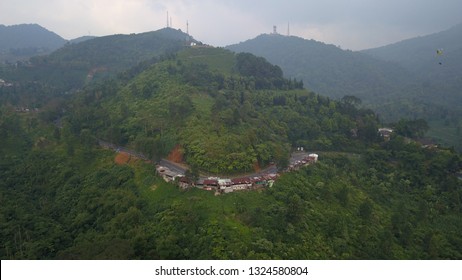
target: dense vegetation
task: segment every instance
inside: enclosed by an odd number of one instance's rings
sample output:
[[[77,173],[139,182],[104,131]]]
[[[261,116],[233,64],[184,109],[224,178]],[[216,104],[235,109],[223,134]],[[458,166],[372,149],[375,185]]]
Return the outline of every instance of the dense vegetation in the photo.
[[[230,50],[238,52],[249,52],[264,57],[269,61],[281,67],[287,76],[303,80],[306,87],[320,94],[339,99],[346,95],[354,95],[369,103],[374,100],[382,102],[395,95],[401,87],[409,85],[408,71],[393,63],[388,63],[357,52],[343,50],[336,46],[292,36],[287,36],[272,34],[264,34],[252,39],[235,45],[227,46]]]
[[[429,135],[444,142],[454,146],[460,150],[462,149],[462,101],[461,97],[462,79],[462,69],[460,65],[462,61],[462,23],[447,30],[437,33],[406,40],[398,43],[374,49],[367,50],[363,52],[378,58],[399,64],[418,77],[413,96],[411,91],[405,93],[412,98],[413,103],[420,104],[419,108],[411,104],[407,104],[408,110],[413,109],[416,115],[422,116],[431,123]]]
[[[0,256],[4,259],[213,259],[461,259],[462,240],[459,233],[461,225],[461,182],[451,174],[462,166],[460,156],[449,150],[426,150],[413,143],[408,144],[398,135],[388,142],[374,144],[362,153],[320,152],[322,161],[299,171],[286,174],[270,189],[259,192],[241,192],[216,197],[212,193],[199,190],[181,191],[157,177],[151,164],[140,161],[120,166],[113,163],[114,152],[99,149],[82,133],[78,136],[30,116],[10,114],[2,111],[0,126],[2,137],[8,143],[16,142],[13,151],[1,144],[0,173],[1,177]]]
[[[47,54],[63,46],[66,42],[66,40],[54,33],[36,24],[24,24],[8,26],[2,25],[0,23],[0,38],[2,38],[0,42],[0,64],[6,61],[10,63],[14,63],[18,60],[26,60],[31,57],[34,56]]]
[[[388,142],[376,134],[380,122],[372,111],[358,108],[360,100],[353,96],[334,101],[303,89],[302,81],[284,79],[279,68],[249,54],[234,54],[222,49],[199,47],[186,50],[147,61],[111,79],[90,84],[80,91],[64,95],[57,93],[41,101],[38,110],[16,111],[16,105],[31,107],[40,100],[32,94],[3,87],[0,95],[0,255],[2,259],[438,259],[458,259],[462,258],[461,217],[462,182],[455,175],[462,167],[462,157],[451,149],[426,149],[409,138],[421,135],[427,127],[424,121],[401,121],[396,124],[396,132]],[[138,160],[122,165],[114,163],[115,152],[98,147],[98,139],[133,148],[156,160],[167,155],[174,147],[181,147],[186,162],[204,172],[219,173],[247,172],[272,161],[283,167],[291,150],[298,145],[319,153],[320,162],[282,176],[269,190],[238,192],[220,196],[197,189],[181,190],[157,177],[152,163]]]
[[[397,122],[400,118],[417,119],[425,119],[430,125],[429,136],[445,144],[461,150],[462,128],[461,85],[462,39],[462,24],[448,30],[431,35],[408,40],[388,46],[360,52],[345,51],[335,46],[291,36],[273,35],[261,35],[251,40],[226,47],[234,51],[247,52],[264,57],[272,63],[279,65],[287,76],[303,80],[306,87],[320,94],[339,99],[346,95],[353,95],[362,99],[365,105],[377,112],[384,122]],[[438,55],[436,50],[442,50],[442,54]]]
[[[6,67],[0,64],[0,78],[22,84],[31,83],[46,86],[57,92],[63,93],[77,90],[93,81],[115,76],[115,75],[152,59],[155,60],[160,56],[169,52],[173,53],[179,50],[189,43],[196,41],[183,32],[169,28],[165,28],[157,31],[127,35],[113,35],[95,38],[74,44],[68,44],[48,56],[36,56],[26,62],[18,63],[17,67]]]
[[[362,146],[352,135],[352,130],[358,131],[358,139],[372,139],[376,137],[377,120],[371,111],[364,110],[358,111],[352,104],[338,103],[301,89],[303,84],[297,81],[283,79],[281,70],[262,59],[249,54],[234,54],[226,50],[207,48],[192,48],[180,53],[176,57],[156,64],[133,79],[114,88],[114,82],[103,83],[77,96],[65,119],[76,133],[85,128],[104,140],[124,146],[128,145],[155,159],[165,156],[178,144],[183,150],[186,162],[199,169],[214,173],[228,173],[249,171],[274,161],[281,164],[287,161],[291,146],[302,145],[316,149],[328,149],[332,146]],[[199,64],[194,60],[205,55],[210,56],[208,64]],[[230,67],[223,73],[219,72],[213,65],[226,65]]]

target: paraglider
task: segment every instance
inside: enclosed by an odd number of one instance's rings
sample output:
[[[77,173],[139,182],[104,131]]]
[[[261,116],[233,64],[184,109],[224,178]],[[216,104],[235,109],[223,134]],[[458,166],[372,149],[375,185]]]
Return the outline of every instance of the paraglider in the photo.
[[[439,57],[443,55],[443,49],[437,49],[436,52],[437,56]],[[439,65],[442,65],[441,59],[439,62]]]

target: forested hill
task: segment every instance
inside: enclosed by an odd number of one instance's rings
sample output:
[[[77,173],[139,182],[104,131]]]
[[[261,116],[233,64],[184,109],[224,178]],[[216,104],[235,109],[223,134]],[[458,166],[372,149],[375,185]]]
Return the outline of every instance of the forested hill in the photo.
[[[134,66],[140,62],[150,59],[155,56],[161,55],[167,51],[174,52],[178,50],[186,44],[192,42],[198,42],[184,32],[170,28],[165,28],[155,31],[137,34],[123,35],[114,35],[99,37],[76,44],[70,44],[63,48],[56,51],[49,56],[43,58],[48,62],[54,63],[69,64],[74,63],[91,67],[104,67],[111,71],[120,71]],[[33,63],[41,60],[37,58]]]
[[[427,120],[430,124],[429,136],[446,145],[461,149],[462,129],[462,102],[461,97],[462,77],[462,24],[446,31],[432,35],[404,41],[390,46],[359,52],[346,51],[332,45],[296,37],[271,34],[261,35],[253,39],[226,47],[234,51],[246,51],[264,57],[274,64],[279,65],[287,76],[302,79],[306,87],[318,93],[338,99],[346,95],[352,95],[361,98],[365,105],[377,112],[385,122],[397,121],[401,118],[417,119],[421,118]],[[437,50],[441,50],[442,54],[437,55]]]
[[[421,86],[421,99],[425,98],[428,102],[444,106],[451,110],[457,109],[462,112],[462,107],[457,105],[462,104],[462,81],[460,78],[462,74],[462,23],[447,30],[437,33],[425,36],[410,39],[390,45],[378,48],[361,51],[380,59],[394,62],[406,68],[420,78]]]
[[[47,54],[65,45],[67,41],[58,35],[36,24],[21,24],[19,25],[14,25],[10,26],[0,25],[0,64],[5,61],[14,62],[17,60],[25,60],[32,56]]]
[[[4,79],[21,82],[25,82],[33,80],[42,84],[46,83],[48,87],[53,87],[63,91],[81,88],[84,84],[96,79],[114,75],[137,65],[150,59],[156,59],[167,52],[174,53],[192,42],[199,43],[191,37],[181,31],[170,28],[166,28],[156,31],[137,34],[123,35],[114,35],[95,38],[78,43],[70,43],[49,55],[33,57],[29,61],[13,71],[5,71],[2,75]]]
[[[79,91],[52,99],[37,110],[17,109],[15,101],[31,107],[29,91],[0,86],[0,259],[461,259],[462,183],[455,175],[462,167],[461,156],[450,149],[427,149],[411,139],[423,134],[417,122],[400,122],[388,141],[377,134],[378,120],[372,111],[358,108],[356,97],[335,101],[308,91],[299,80],[284,79],[280,68],[248,53],[234,54],[226,50],[197,45],[157,59],[113,77],[88,85]],[[175,151],[176,158],[190,165],[190,177],[197,172],[212,175],[249,173],[274,163],[283,169],[291,151],[301,146],[320,154],[318,163],[282,175],[271,188],[220,195],[194,188],[183,190],[157,176],[153,163],[131,158],[122,162],[114,151],[98,147],[99,138],[143,153],[155,161]]]
[[[430,135],[436,138],[447,140],[453,145],[462,149],[462,99],[462,23],[445,31],[425,36],[414,38],[379,48],[362,51],[365,53],[384,60],[391,61],[400,65],[417,76],[416,90],[403,92],[403,96],[413,100],[414,106],[414,111],[419,111],[419,107],[424,109],[422,116],[430,121],[432,129]],[[441,108],[435,112],[434,108]]]
[[[249,52],[259,56],[265,57],[268,61],[281,67],[287,77],[292,77],[303,80],[305,87],[320,94],[339,99],[346,95],[355,95],[367,103],[382,102],[396,94],[398,87],[409,84],[408,73],[404,69],[396,64],[381,61],[360,53],[343,50],[335,46],[312,40],[308,40],[293,36],[286,36],[274,34],[263,34],[253,39],[226,47],[234,52]]]
[[[129,146],[155,159],[167,156],[177,145],[183,153],[185,161],[199,170],[216,174],[223,174],[250,171],[255,168],[267,166],[272,160],[282,166],[286,164],[291,146],[303,145],[321,149],[344,142],[361,145],[359,139],[376,139],[376,119],[371,111],[357,111],[352,105],[340,104],[302,89],[304,85],[300,81],[284,79],[280,68],[269,63],[264,59],[247,53],[235,54],[227,50],[207,47],[193,47],[180,52],[175,57],[159,62],[119,87],[114,89],[114,83],[105,83],[92,90],[78,96],[66,111],[72,112],[66,119],[71,127],[89,129],[101,139],[124,146]],[[351,137],[351,129],[358,131],[357,139]]]
[[[453,52],[459,52],[462,48],[462,23],[447,30],[424,36],[409,39],[382,47],[364,50],[362,52],[373,56],[383,60],[395,62],[403,66],[412,71],[421,71],[424,69],[418,69],[422,64],[431,62],[433,64],[441,62],[448,63],[452,61],[451,57]],[[444,53],[441,57],[437,54],[436,50],[440,50]]]

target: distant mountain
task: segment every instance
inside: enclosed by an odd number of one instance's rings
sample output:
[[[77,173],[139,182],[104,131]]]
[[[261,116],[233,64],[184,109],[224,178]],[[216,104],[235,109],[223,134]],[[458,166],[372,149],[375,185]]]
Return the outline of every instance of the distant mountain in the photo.
[[[29,62],[17,71],[11,72],[4,78],[15,81],[25,81],[34,80],[42,82],[64,91],[82,87],[85,83],[100,77],[106,77],[120,72],[169,52],[174,53],[192,42],[199,43],[185,33],[171,28],[166,28],[157,31],[127,35],[113,35],[95,38],[74,44],[67,44],[49,55],[33,57]]]
[[[410,39],[386,46],[362,51],[364,53],[378,58],[396,63],[404,67],[419,78],[416,87],[417,93],[404,92],[403,96],[407,98],[413,98],[413,107],[422,107],[421,116],[429,121],[431,126],[429,136],[441,140],[447,144],[462,150],[462,27],[462,23],[447,30],[437,33]]]
[[[185,33],[171,28],[165,28],[161,30],[137,34],[125,35],[120,34],[94,38],[93,39],[84,41],[78,44],[69,44],[51,54],[45,59],[47,63],[77,63],[86,68],[103,67],[110,71],[119,71],[128,68],[153,57],[164,53],[167,51],[175,51],[184,46],[187,42],[192,41],[197,42]],[[32,62],[40,63],[40,58]]]
[[[450,63],[451,59],[452,53],[459,52],[462,48],[462,23],[447,30],[429,35],[409,39],[385,46],[366,50],[363,50],[362,52],[383,60],[392,61],[401,65],[412,71],[417,71],[419,66],[429,63],[436,64],[440,62]],[[437,55],[437,50],[442,50],[442,55]]]
[[[404,77],[410,76],[406,70],[394,63],[385,62],[361,53],[343,50],[335,46],[312,40],[308,40],[293,36],[286,36],[271,34],[265,34],[247,41],[226,47],[234,52],[249,52],[265,58],[272,63],[280,66],[287,76],[298,79],[302,79],[306,87],[318,93],[334,98],[341,98],[346,95],[354,95],[368,102],[372,102],[377,99],[384,100],[397,91],[399,86],[407,84],[408,80]]]
[[[69,43],[74,44],[80,43],[82,42],[96,38],[98,37],[95,36],[81,36],[83,37],[79,37],[68,41]]]
[[[446,106],[451,107],[462,104],[462,30],[462,23],[447,30],[438,33],[406,40],[393,44],[378,48],[365,50],[361,52],[380,59],[396,63],[404,67],[420,78],[422,91],[422,97],[433,102]],[[459,105],[459,110],[462,110]]]
[[[0,25],[0,61],[4,61],[7,60],[11,62],[18,60],[24,60],[32,56],[47,54],[63,46],[67,41],[58,35],[44,28],[37,24],[21,24],[19,25],[14,25],[10,26]]]
[[[268,61],[281,67],[287,76],[303,80],[306,87],[320,94],[335,98],[341,98],[346,95],[358,96],[369,107],[374,109],[385,122],[395,121],[401,118],[417,119],[421,117],[430,123],[429,136],[447,144],[461,149],[462,126],[462,24],[442,32],[408,40],[384,47],[358,52],[346,51],[336,47],[312,40],[306,40],[301,38],[277,35],[261,35],[253,39],[226,47],[234,52],[248,52],[265,57]],[[438,49],[443,54],[437,54]]]

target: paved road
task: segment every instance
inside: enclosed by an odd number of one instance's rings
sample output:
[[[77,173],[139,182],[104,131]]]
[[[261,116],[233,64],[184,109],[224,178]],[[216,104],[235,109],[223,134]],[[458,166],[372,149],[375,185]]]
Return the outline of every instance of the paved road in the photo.
[[[159,162],[159,165],[169,168],[172,171],[179,174],[184,175],[185,175],[186,169],[172,162],[165,159],[161,159]]]
[[[145,160],[150,160],[146,156],[141,153],[135,151],[130,149],[107,142],[100,140],[98,140],[99,145],[106,148],[109,148],[118,152],[124,152],[131,155]],[[172,171],[178,174],[184,175],[187,169],[166,159],[161,159],[158,164],[168,168]],[[267,174],[274,174],[278,173],[278,169],[276,165],[271,165],[266,168],[258,172],[251,174],[241,175],[247,177],[256,177],[261,176]],[[309,153],[305,152],[294,152],[291,156],[289,163],[294,164],[298,161],[300,161],[308,156]],[[205,176],[200,178],[206,178]]]

